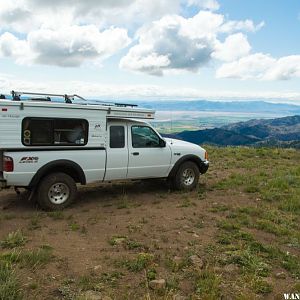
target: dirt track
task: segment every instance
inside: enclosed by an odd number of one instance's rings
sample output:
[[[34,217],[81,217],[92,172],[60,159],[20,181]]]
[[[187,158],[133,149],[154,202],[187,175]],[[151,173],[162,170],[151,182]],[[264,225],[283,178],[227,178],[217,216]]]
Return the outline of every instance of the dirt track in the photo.
[[[126,184],[111,185],[103,187],[98,186],[81,188],[78,201],[57,220],[38,210],[33,204],[26,201],[25,195],[17,196],[13,191],[1,193],[1,214],[5,214],[5,220],[1,220],[0,239],[4,237],[11,232],[21,229],[29,239],[26,248],[34,248],[44,245],[50,245],[54,250],[54,255],[58,260],[48,265],[45,269],[34,272],[31,280],[40,282],[45,288],[45,278],[53,278],[46,285],[42,298],[55,296],[59,284],[66,278],[77,278],[95,269],[99,272],[108,272],[114,269],[111,265],[116,258],[134,255],[142,250],[157,248],[154,254],[163,256],[166,251],[179,256],[193,239],[201,240],[201,245],[206,245],[213,238],[214,230],[211,220],[215,217],[201,214],[212,204],[208,200],[199,202],[196,191],[188,194],[170,193],[164,181],[155,182],[138,182]],[[112,246],[107,242],[114,236],[128,236],[133,240],[139,241],[143,246],[139,251],[130,251],[119,247]],[[124,294],[131,293],[134,286],[139,291],[139,283],[144,280],[139,275],[129,273],[124,282],[130,284],[134,284],[129,290],[123,284]],[[203,229],[193,229],[190,223],[200,221],[205,225]],[[33,230],[30,229],[33,218],[38,218],[38,228]],[[197,204],[191,204],[191,201],[197,201]]]

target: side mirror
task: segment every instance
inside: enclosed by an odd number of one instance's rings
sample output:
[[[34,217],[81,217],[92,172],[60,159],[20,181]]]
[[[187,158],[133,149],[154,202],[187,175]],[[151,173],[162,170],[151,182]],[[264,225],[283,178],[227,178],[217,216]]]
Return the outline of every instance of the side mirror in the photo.
[[[162,148],[166,147],[166,141],[162,139],[160,139],[159,146]]]

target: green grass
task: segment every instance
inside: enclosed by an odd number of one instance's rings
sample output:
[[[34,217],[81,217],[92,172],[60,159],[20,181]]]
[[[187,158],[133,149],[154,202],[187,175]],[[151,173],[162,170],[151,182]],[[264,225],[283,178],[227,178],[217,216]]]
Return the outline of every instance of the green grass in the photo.
[[[89,291],[96,291],[101,292],[105,290],[109,290],[113,288],[118,288],[119,284],[119,280],[125,276],[122,272],[116,271],[109,272],[105,272],[98,274],[92,271],[92,272],[83,275],[76,279],[66,279],[63,283],[58,289],[63,297],[63,299],[73,300],[74,299],[81,299],[83,300],[88,299],[84,296],[84,292]]]
[[[130,207],[130,206],[127,200],[124,200],[120,201],[121,202],[117,205],[117,209],[129,209]]]
[[[9,252],[5,252],[0,255],[0,262],[10,264],[17,264],[21,267],[26,267],[34,269],[35,268],[46,264],[52,261],[54,257],[52,253],[52,249],[47,247],[42,247],[42,248],[31,250],[17,250],[15,249]]]
[[[11,213],[7,214],[3,214],[0,216],[0,220],[12,220],[16,218],[16,215]]]
[[[41,215],[39,214],[35,214],[30,220],[28,227],[29,230],[36,230],[41,228],[41,223],[40,225],[41,219]]]
[[[191,201],[188,197],[184,197],[182,203],[177,206],[177,207],[181,208],[185,208],[193,206],[197,206],[195,202]]]
[[[153,263],[154,259],[154,255],[153,255],[149,253],[140,253],[133,259],[123,259],[116,261],[116,266],[121,266],[127,268],[128,271],[133,272],[139,272],[145,269],[151,265]]]
[[[117,287],[118,285],[118,281],[125,275],[121,272],[117,271],[113,271],[109,273],[106,272],[101,274],[99,280],[103,283],[107,284],[111,287]]]
[[[241,268],[245,275],[250,274],[266,277],[270,274],[270,269],[269,265],[265,263],[264,259],[260,257],[257,253],[250,248],[245,248],[247,249],[236,250],[229,252],[228,253],[228,263],[232,263],[237,265]]]
[[[271,276],[274,270],[282,268],[294,279],[300,278],[300,263],[299,254],[293,255],[286,250],[287,246],[299,251],[300,247],[300,224],[299,220],[300,214],[300,152],[292,149],[250,148],[244,147],[208,148],[209,152],[213,152],[211,160],[215,162],[215,170],[228,170],[225,174],[213,183],[213,189],[220,190],[230,195],[246,194],[250,200],[242,207],[231,207],[227,210],[218,207],[211,212],[222,213],[226,216],[217,222],[218,230],[216,235],[217,249],[214,253],[221,265],[232,264],[238,266],[242,275],[237,282],[242,286],[246,286],[256,294],[267,294],[272,292],[273,286],[263,278]],[[269,235],[272,242],[272,246],[256,240],[256,235],[261,233]],[[258,232],[254,235],[248,233],[248,229]]]
[[[219,221],[218,226],[220,228],[227,231],[232,231],[230,232],[235,231],[240,229],[239,223],[238,225],[237,223],[227,220],[221,220],[223,221]]]
[[[78,231],[80,229],[80,225],[75,221],[74,221],[70,223],[69,226],[70,230],[73,231]]]
[[[33,268],[38,267],[36,266],[44,265],[48,263],[53,259],[52,250],[50,250],[46,248],[42,248],[40,249],[23,252],[21,255],[21,260],[22,264],[28,267]]]
[[[130,207],[130,203],[129,203],[127,194],[124,191],[123,193],[119,200],[117,205],[117,209],[129,209]]]
[[[15,272],[12,267],[11,264],[3,262],[0,261],[0,300],[18,300],[23,298],[22,296],[21,289],[20,285],[16,277]]]
[[[249,194],[255,194],[265,201],[273,204],[280,210],[300,215],[300,166],[295,162],[300,160],[300,156],[299,151],[265,148],[255,148],[229,147],[227,148],[214,148],[215,154],[222,156],[218,160],[218,167],[224,168],[225,163],[237,168],[235,172],[230,173],[227,177],[215,183],[214,188],[224,190],[230,190],[237,189]]]
[[[79,281],[77,285],[80,291],[97,290],[97,287],[98,281],[96,277],[88,275],[84,275],[79,278]]]
[[[65,218],[65,216],[63,212],[61,211],[55,211],[51,212],[48,212],[48,217],[52,218],[54,220],[61,220]]]
[[[217,213],[220,212],[225,212],[229,210],[230,209],[228,205],[221,204],[217,204],[215,205],[210,209],[208,210],[211,212]]]
[[[177,273],[181,271],[185,268],[189,267],[191,264],[188,254],[187,254],[179,259],[175,260],[174,257],[167,254],[165,258],[165,265],[167,269],[168,269],[173,273]]]
[[[259,277],[255,277],[250,280],[251,287],[255,293],[260,294],[269,294],[273,289],[272,285],[266,281]]]
[[[235,226],[244,226],[250,228],[254,228],[274,235],[278,237],[277,241],[283,244],[294,244],[295,246],[300,245],[300,225],[297,214],[293,213],[287,213],[266,204],[261,204],[259,208],[255,207],[245,207],[233,209],[231,211],[227,216],[228,220],[233,220],[230,222],[234,222]],[[227,221],[221,221],[224,222],[229,222]]]
[[[174,291],[174,292],[178,290],[180,290],[179,283],[180,285],[180,280],[178,276],[173,274],[168,277],[167,276],[166,283],[166,289],[170,291]]]
[[[197,276],[196,282],[195,293],[205,299],[220,299],[221,294],[220,291],[220,279],[218,275],[214,272],[210,270],[205,270],[200,272]]]
[[[0,246],[3,248],[8,248],[10,249],[23,246],[26,242],[26,238],[23,233],[19,230],[18,231],[12,232],[7,235],[0,243]]]
[[[128,240],[128,237],[124,235],[114,235],[116,236],[112,236],[108,241],[108,243],[112,246],[114,246],[122,244]]]
[[[217,242],[219,246],[212,249],[213,256],[217,257],[218,263],[222,266],[233,264],[238,267],[242,276],[239,279],[242,284],[248,286],[254,293],[261,294],[266,294],[271,292],[273,287],[263,278],[271,276],[272,271],[282,267],[289,273],[292,278],[300,278],[300,261],[298,257],[280,249],[279,245],[272,245],[272,246],[257,241],[253,235],[241,229],[240,226],[234,226],[226,220],[219,223],[219,230],[217,234]],[[253,213],[253,211],[244,209],[243,212],[248,211],[249,213]],[[274,216],[272,213],[267,216]]]
[[[123,235],[115,235],[117,236],[112,236],[108,241],[108,243],[112,246],[122,245],[126,250],[144,250],[148,247],[145,246],[140,242],[133,239],[129,239],[127,236]]]
[[[142,243],[135,240],[130,239],[126,241],[126,248],[130,250],[134,250],[139,249],[137,250],[142,250],[146,248]]]

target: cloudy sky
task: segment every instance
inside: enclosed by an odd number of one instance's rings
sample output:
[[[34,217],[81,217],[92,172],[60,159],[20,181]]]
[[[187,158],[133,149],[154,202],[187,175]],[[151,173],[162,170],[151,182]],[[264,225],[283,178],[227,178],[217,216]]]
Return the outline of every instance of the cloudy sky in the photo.
[[[49,92],[70,93],[78,93],[84,96],[105,99],[200,99],[263,99],[300,104],[300,0],[275,1],[271,0],[75,0],[15,0],[0,2],[0,92],[8,93],[11,89]]]

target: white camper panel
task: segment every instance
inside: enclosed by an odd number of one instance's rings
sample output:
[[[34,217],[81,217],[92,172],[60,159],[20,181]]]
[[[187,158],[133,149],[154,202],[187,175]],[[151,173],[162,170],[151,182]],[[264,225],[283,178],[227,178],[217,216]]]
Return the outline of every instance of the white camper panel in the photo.
[[[21,123],[20,119],[21,117],[19,113],[16,109],[16,107],[12,107],[2,106],[0,101],[0,149],[2,148],[3,149],[8,147],[13,148],[20,147],[21,145]]]

